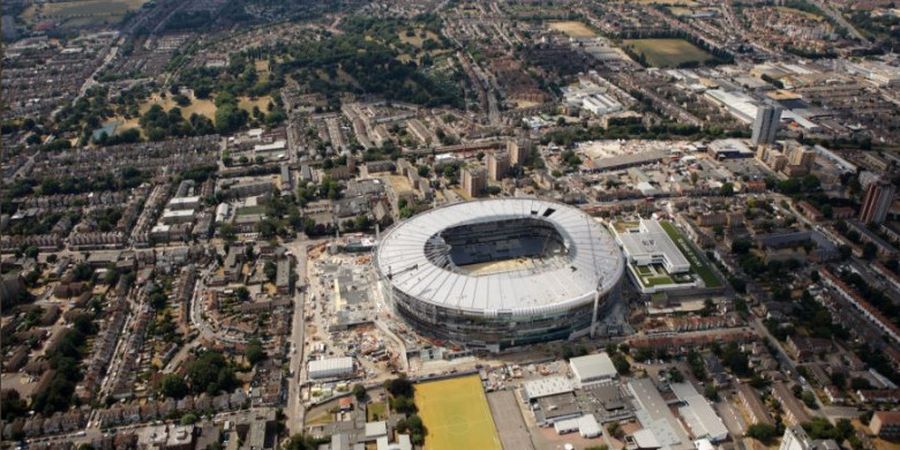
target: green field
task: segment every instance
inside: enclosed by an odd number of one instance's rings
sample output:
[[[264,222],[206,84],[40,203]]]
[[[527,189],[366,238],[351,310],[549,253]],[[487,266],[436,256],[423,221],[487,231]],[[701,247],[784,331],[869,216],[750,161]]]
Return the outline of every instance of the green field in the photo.
[[[706,61],[713,59],[713,56],[700,48],[683,39],[634,39],[622,41],[624,45],[645,58],[647,63],[655,67],[677,67],[683,64],[690,63],[696,63],[701,64]]]
[[[385,420],[387,416],[386,411],[386,402],[376,402],[368,404],[366,409],[367,417],[367,421],[374,421]]]
[[[424,450],[501,450],[500,442],[480,379],[477,375],[423,383],[415,385],[415,402],[427,431]]]
[[[148,0],[73,0],[48,3],[40,3],[36,2],[30,6],[22,13],[21,18],[29,24],[43,20],[53,20],[60,21],[64,27],[92,26],[116,23],[128,12],[139,8]]]
[[[709,266],[703,257],[695,252],[693,247],[689,244],[684,236],[678,231],[674,225],[669,222],[662,221],[660,224],[665,231],[678,247],[690,263],[692,271],[700,276],[706,286],[712,288],[722,287],[722,283]]]
[[[262,205],[257,205],[253,206],[248,206],[238,207],[236,211],[236,215],[241,216],[245,215],[249,215],[264,214],[266,211],[266,207]]]

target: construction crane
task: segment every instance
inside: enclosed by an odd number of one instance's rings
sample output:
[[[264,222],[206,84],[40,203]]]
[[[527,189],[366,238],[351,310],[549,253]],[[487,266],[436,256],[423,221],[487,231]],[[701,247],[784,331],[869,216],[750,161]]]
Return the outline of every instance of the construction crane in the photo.
[[[388,268],[387,279],[392,280],[394,275],[405,273],[414,270],[418,269],[418,264],[415,264],[402,270],[396,273],[392,273],[390,265]]]

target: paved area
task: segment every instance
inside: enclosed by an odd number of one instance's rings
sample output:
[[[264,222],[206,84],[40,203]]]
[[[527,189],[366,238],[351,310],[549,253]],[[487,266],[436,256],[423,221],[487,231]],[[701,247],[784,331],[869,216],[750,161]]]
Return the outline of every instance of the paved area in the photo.
[[[534,446],[530,439],[528,430],[525,423],[513,391],[505,390],[491,392],[487,394],[488,401],[494,421],[498,431],[503,449],[508,450],[534,450]]]

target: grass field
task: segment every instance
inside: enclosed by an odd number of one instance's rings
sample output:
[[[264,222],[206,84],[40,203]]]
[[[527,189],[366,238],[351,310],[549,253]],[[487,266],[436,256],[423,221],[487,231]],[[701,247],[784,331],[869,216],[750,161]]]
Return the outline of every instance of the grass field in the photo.
[[[576,21],[560,21],[558,22],[550,22],[549,27],[554,30],[559,31],[570,37],[576,38],[595,37],[596,33],[583,23]]]
[[[500,442],[480,379],[477,375],[423,383],[415,386],[415,402],[428,433],[425,442],[424,450],[501,450]]]
[[[61,21],[64,26],[90,26],[117,22],[129,11],[140,8],[147,0],[76,0],[51,3],[34,3],[25,10],[20,17],[27,22],[35,22],[48,19]]]
[[[366,410],[367,417],[367,421],[374,421],[385,420],[386,416],[386,402],[375,402],[367,405]]]
[[[696,253],[691,245],[687,242],[685,237],[678,231],[674,225],[669,222],[660,222],[661,226],[675,243],[690,263],[692,269],[703,281],[706,287],[715,288],[720,287],[722,283],[702,257]]]
[[[681,64],[693,62],[702,63],[713,58],[710,54],[687,41],[682,39],[637,39],[633,40],[623,40],[624,45],[631,48],[637,53],[642,54],[648,63],[655,67],[676,67]]]
[[[650,4],[663,5],[693,6],[697,5],[697,2],[693,0],[625,0],[624,3]]]

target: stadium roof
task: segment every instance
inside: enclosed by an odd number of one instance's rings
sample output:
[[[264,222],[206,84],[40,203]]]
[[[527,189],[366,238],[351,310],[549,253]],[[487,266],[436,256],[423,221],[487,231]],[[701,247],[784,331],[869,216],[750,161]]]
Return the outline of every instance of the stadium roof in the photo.
[[[444,307],[493,316],[505,313],[516,316],[563,310],[592,300],[598,292],[605,293],[613,288],[623,274],[624,266],[620,250],[605,228],[593,218],[576,208],[554,202],[522,198],[511,198],[458,203],[427,211],[397,225],[384,234],[379,244],[375,262],[383,274],[392,273],[390,281],[395,288],[422,301]],[[431,237],[448,228],[463,225],[525,218],[544,220],[553,225],[561,237],[567,250],[567,255],[539,268],[513,270],[477,275],[454,272],[435,265],[426,254],[425,244]]]

